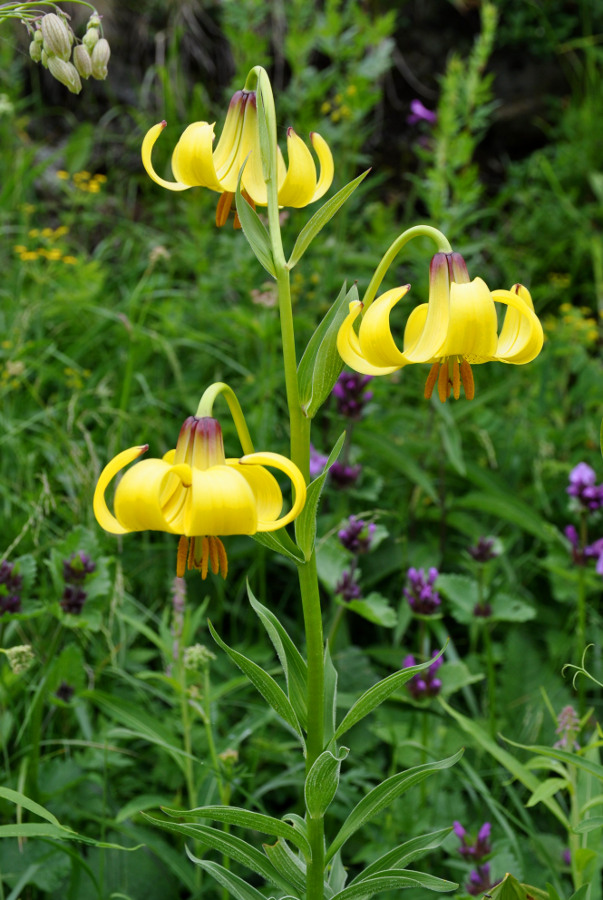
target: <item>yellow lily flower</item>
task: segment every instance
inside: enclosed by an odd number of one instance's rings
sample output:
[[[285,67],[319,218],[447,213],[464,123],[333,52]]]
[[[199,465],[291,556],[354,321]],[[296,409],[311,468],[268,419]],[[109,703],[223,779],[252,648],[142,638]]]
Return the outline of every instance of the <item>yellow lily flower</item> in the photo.
[[[494,361],[516,364],[526,364],[538,356],[543,344],[543,331],[528,290],[518,283],[509,290],[490,291],[481,277],[470,281],[464,261],[460,254],[439,252],[433,257],[430,269],[429,302],[418,306],[410,313],[405,329],[402,352],[397,346],[392,335],[389,318],[391,310],[411,287],[407,285],[388,291],[376,299],[364,314],[358,334],[354,331],[354,323],[364,307],[358,300],[350,304],[349,313],[340,328],[337,341],[338,350],[345,363],[360,373],[371,375],[385,375],[412,363],[432,363],[425,389],[425,397],[430,398],[437,381],[439,398],[443,402],[452,394],[458,400],[462,383],[467,399],[474,399],[474,384],[471,365]],[[508,306],[499,335],[495,302]]]
[[[241,168],[245,166],[242,177],[242,193],[252,205],[267,205],[267,193],[262,168],[256,98],[256,91],[236,91],[231,101],[221,136],[214,150],[214,125],[207,122],[195,122],[188,126],[180,138],[173,152],[171,163],[176,182],[170,182],[158,176],[153,167],[151,158],[153,146],[166,125],[165,121],[153,126],[147,133],[142,143],[142,162],[149,176],[158,184],[172,191],[182,191],[194,186],[206,187],[221,194],[216,215],[216,224],[220,226],[226,223],[236,189]],[[331,152],[325,140],[316,133],[311,134],[311,141],[319,161],[320,171],[318,177],[312,155],[300,137],[289,127],[287,134],[287,147],[289,167],[285,165],[280,148],[277,147],[278,201],[281,206],[304,207],[318,199],[327,191],[333,180],[334,166]]]
[[[121,452],[104,468],[96,487],[93,504],[97,521],[108,532],[119,535],[140,530],[155,530],[181,535],[178,549],[177,574],[182,577],[186,567],[199,569],[204,579],[210,565],[214,574],[227,575],[227,554],[218,535],[251,534],[273,531],[291,522],[301,511],[305,503],[306,487],[302,474],[292,462],[281,455],[269,452],[248,454],[239,459],[225,459],[221,427],[214,418],[190,416],[182,426],[176,447],[160,459],[145,459],[126,472],[117,487],[114,500],[115,516],[108,509],[104,494],[114,476],[148,449],[148,445],[133,447]],[[265,465],[278,469],[288,476],[294,487],[294,502],[289,512],[279,518],[284,500],[277,482]]]

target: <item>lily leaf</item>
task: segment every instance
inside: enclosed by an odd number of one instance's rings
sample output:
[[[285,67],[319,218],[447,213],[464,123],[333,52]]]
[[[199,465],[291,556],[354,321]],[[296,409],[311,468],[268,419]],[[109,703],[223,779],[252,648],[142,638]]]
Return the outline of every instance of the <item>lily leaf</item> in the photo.
[[[288,262],[289,269],[293,268],[301,258],[312,241],[339,209],[369,173],[370,168],[345,186],[322,206],[312,217],[303,228],[299,234]]]
[[[306,778],[304,790],[306,807],[311,818],[316,819],[322,818],[334,798],[338,788],[341,764],[349,754],[349,748],[342,747],[339,754],[335,755],[328,750],[319,755],[310,769]]]
[[[241,190],[241,182],[244,166],[243,166],[239,175],[235,197],[237,211],[243,231],[256,257],[263,267],[271,276],[276,278],[276,272],[273,259],[269,235],[264,225],[255,211],[242,195]]]
[[[295,530],[297,542],[303,553],[306,561],[310,559],[313,550],[316,533],[316,513],[324,485],[330,469],[341,451],[345,437],[344,431],[333,448],[322,473],[308,485],[305,506],[295,522]]]

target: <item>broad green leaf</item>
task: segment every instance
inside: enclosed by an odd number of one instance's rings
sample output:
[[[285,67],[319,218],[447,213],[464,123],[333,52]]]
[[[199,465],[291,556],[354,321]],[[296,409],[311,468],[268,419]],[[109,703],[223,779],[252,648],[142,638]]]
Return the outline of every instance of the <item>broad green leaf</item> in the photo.
[[[532,807],[536,805],[540,802],[551,797],[560,790],[566,789],[569,785],[568,779],[560,778],[549,778],[540,783],[527,802],[526,807]]]
[[[392,869],[350,885],[338,894],[334,895],[333,900],[362,900],[381,892],[398,890],[408,887],[419,887],[438,892],[446,892],[456,890],[458,884],[424,873],[408,870],[402,870]]]
[[[534,619],[536,615],[536,609],[524,601],[512,595],[504,593],[499,593],[494,596],[491,601],[492,611],[491,620],[503,622],[525,622]]]
[[[203,845],[213,849],[253,871],[278,887],[288,891],[292,885],[281,877],[279,873],[263,853],[242,839],[222,830],[195,823],[172,822],[145,815],[147,819],[165,830],[191,838]]]
[[[235,196],[236,208],[243,231],[257,259],[269,274],[276,278],[276,272],[271,247],[269,234],[255,211],[241,194],[241,180],[244,166],[240,172]]]
[[[583,834],[597,829],[603,827],[603,816],[594,816],[584,820],[572,828],[572,831],[579,834]]]
[[[308,859],[311,855],[310,845],[303,831],[292,826],[280,820],[267,815],[235,807],[215,806],[207,806],[185,811],[163,807],[162,811],[166,814],[173,817],[194,816],[223,822],[240,827],[246,828],[276,837],[281,837],[292,842],[299,847]]]
[[[296,539],[306,561],[310,559],[313,550],[316,533],[316,522],[317,510],[323,488],[331,466],[336,460],[342,448],[345,437],[345,431],[337,441],[329,456],[323,472],[308,485],[305,507],[295,521],[295,529]]]
[[[500,746],[476,723],[448,705],[442,698],[438,697],[438,701],[442,707],[459,725],[463,731],[467,734],[524,785],[532,792],[536,790],[540,783],[539,779],[512,755]],[[556,801],[551,798],[546,798],[542,801],[568,832],[570,829],[570,823]],[[542,748],[527,748],[540,750]]]
[[[303,743],[303,736],[300,725],[290,700],[276,681],[259,666],[239,652],[230,647],[219,637],[212,624],[208,622],[209,628],[214,639],[246,676],[258,691],[283,720],[295,730]]]
[[[460,759],[463,753],[462,749],[452,756],[440,761],[421,765],[390,777],[369,792],[356,806],[349,815],[327,851],[326,862],[330,859],[334,854],[348,839],[356,831],[402,794],[415,785],[421,782],[434,772],[451,767]]]
[[[420,858],[430,850],[439,847],[444,839],[452,832],[452,826],[432,833],[414,838],[395,848],[387,853],[365,868],[351,883],[352,884],[389,869],[403,869],[410,861]]]
[[[207,860],[197,858],[186,846],[186,851],[191,861],[207,872],[234,897],[238,900],[265,900],[264,895],[260,893],[257,889],[248,884],[241,878],[217,863]]]
[[[306,807],[311,818],[316,819],[322,818],[334,798],[338,788],[341,764],[349,754],[349,748],[342,747],[337,756],[327,750],[320,754],[311,767],[306,778],[304,789]]]
[[[255,541],[273,552],[279,553],[297,564],[304,562],[304,556],[298,546],[291,538],[284,527],[274,532],[258,532],[251,536]]]
[[[392,674],[371,687],[354,703],[336,730],[334,737],[337,741],[343,734],[387,699],[393,693],[401,687],[417,673],[429,667],[435,660],[441,656],[442,650],[438,656],[418,665],[406,668]]]
[[[303,228],[297,238],[288,262],[289,269],[293,268],[301,258],[312,241],[369,173],[370,168],[341,189],[316,212]]]
[[[589,884],[583,884],[571,895],[570,900],[585,900],[585,897],[588,895],[590,886]]]
[[[290,699],[301,726],[305,729],[307,721],[306,681],[307,677],[307,665],[288,633],[275,614],[257,600],[248,583],[247,590],[250,604],[262,622],[276,651],[285,674]]]
[[[382,595],[377,592],[372,592],[362,599],[354,599],[345,604],[348,609],[370,622],[388,628],[392,628],[396,626],[398,619],[398,614],[389,604],[388,600]]]
[[[489,894],[492,900],[548,900],[548,893],[531,885],[521,883],[511,874],[507,873],[499,884],[489,890]]]
[[[302,896],[306,889],[306,864],[289,847],[283,839],[278,839],[274,845],[263,844],[263,850],[271,864],[280,874],[289,891],[291,887]]]
[[[459,624],[468,625],[475,621],[474,609],[478,602],[478,586],[476,581],[468,576],[457,574],[443,574],[438,576],[437,583],[437,589],[449,602],[451,615]]]
[[[58,827],[62,827],[56,817],[42,806],[29,798],[20,792],[0,786],[0,798],[7,800],[37,815],[43,819]]]
[[[311,420],[329,396],[343,368],[344,363],[337,349],[337,337],[339,330],[349,311],[349,303],[359,298],[356,284],[345,294],[345,283],[340,293],[314,333],[298,366],[298,379],[300,394],[300,401],[304,415]]]

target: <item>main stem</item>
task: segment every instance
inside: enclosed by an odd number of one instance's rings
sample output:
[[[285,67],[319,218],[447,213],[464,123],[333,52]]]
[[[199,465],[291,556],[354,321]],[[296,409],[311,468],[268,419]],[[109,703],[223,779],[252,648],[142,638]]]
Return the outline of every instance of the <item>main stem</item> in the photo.
[[[299,396],[294,326],[290,288],[290,272],[284,254],[280,229],[276,161],[276,120],[272,94],[267,76],[258,70],[258,93],[261,97],[267,134],[265,167],[269,231],[278,295],[286,392],[290,424],[291,458],[309,482],[310,436],[310,420],[302,414]],[[306,774],[323,750],[324,740],[324,646],[322,618],[315,555],[314,549],[309,559],[297,567],[304,620],[307,654],[307,703]],[[322,900],[324,893],[324,818],[314,819],[308,816],[307,821],[311,857],[307,862],[306,885],[306,900]]]

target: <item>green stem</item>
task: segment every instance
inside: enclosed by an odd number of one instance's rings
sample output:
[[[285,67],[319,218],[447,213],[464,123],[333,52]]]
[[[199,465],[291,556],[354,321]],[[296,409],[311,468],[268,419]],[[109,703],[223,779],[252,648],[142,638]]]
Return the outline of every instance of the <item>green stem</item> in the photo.
[[[245,454],[252,454],[254,449],[241,406],[233,390],[226,384],[222,382],[216,382],[206,389],[199,402],[196,414],[197,418],[211,417],[213,413],[213,404],[218,395],[223,394],[227,402],[243,450]]]
[[[420,225],[409,228],[396,238],[384,255],[376,269],[366,291],[362,301],[365,312],[371,304],[375,297],[381,283],[393,261],[398,254],[408,242],[417,237],[429,237],[436,245],[438,252],[451,253],[452,249],[447,239],[439,230],[427,225]]]
[[[585,574],[584,565],[579,565],[578,570],[577,603],[577,618],[576,641],[577,645],[576,649],[578,658],[581,658],[586,646],[586,591]],[[584,717],[586,707],[585,686],[585,679],[579,679],[578,690],[578,700],[579,716]],[[586,547],[588,542],[588,527],[587,518],[584,510],[581,514],[580,527],[580,545],[582,549]]]
[[[277,171],[277,138],[274,102],[269,80],[264,70],[257,66],[247,79],[246,88],[250,87],[254,80],[257,84],[258,118],[263,169],[267,192],[268,225],[278,296],[286,393],[290,424],[291,459],[309,482],[310,434],[310,420],[303,415],[299,398],[295,336],[290,287],[290,275],[283,249],[279,217]],[[322,619],[315,553],[313,551],[308,561],[298,566],[298,572],[306,641],[307,663],[307,702],[308,716],[306,740],[306,773],[323,750],[324,740],[324,645]],[[307,817],[308,835],[312,856],[307,862],[306,887],[306,900],[322,900],[324,893],[324,820]]]

